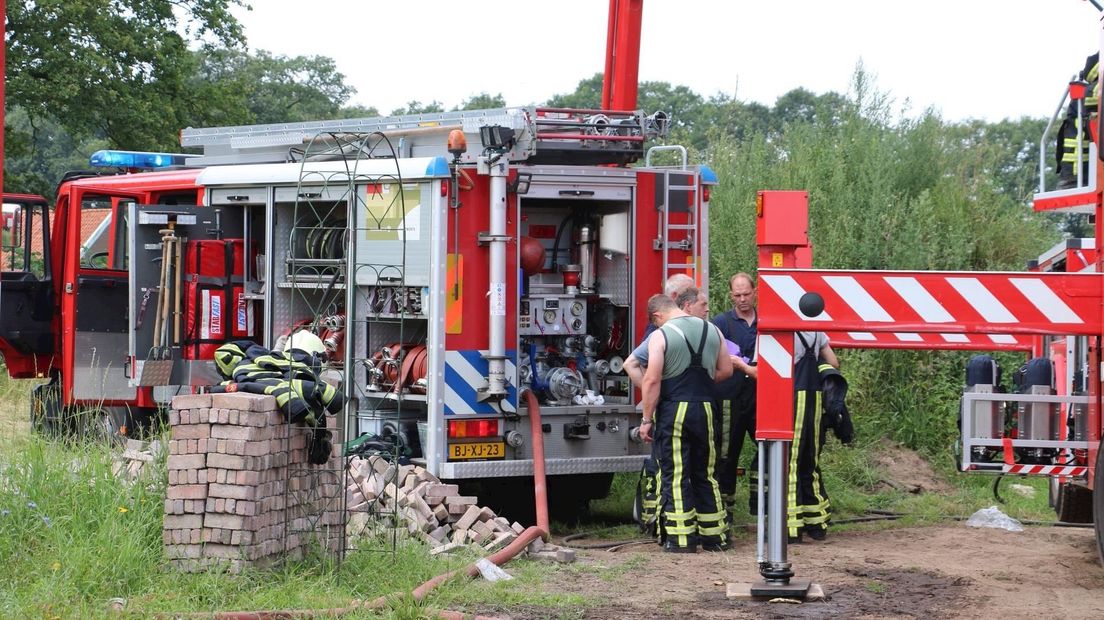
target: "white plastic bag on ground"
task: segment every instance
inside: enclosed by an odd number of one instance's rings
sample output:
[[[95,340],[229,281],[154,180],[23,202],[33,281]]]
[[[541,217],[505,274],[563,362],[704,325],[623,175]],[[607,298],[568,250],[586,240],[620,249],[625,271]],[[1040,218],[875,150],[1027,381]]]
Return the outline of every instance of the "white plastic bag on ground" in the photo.
[[[511,580],[512,576],[486,558],[482,558],[475,563],[480,572],[482,577],[488,581],[493,582],[503,580]]]
[[[1014,532],[1022,532],[1024,528],[1020,522],[1003,513],[996,505],[976,511],[967,521],[966,525],[972,527],[979,527],[996,528]]]

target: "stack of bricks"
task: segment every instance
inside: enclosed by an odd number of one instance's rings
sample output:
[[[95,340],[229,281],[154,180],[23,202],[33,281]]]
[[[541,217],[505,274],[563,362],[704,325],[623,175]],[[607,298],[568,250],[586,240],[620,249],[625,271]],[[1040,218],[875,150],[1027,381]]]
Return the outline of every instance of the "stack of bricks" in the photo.
[[[172,433],[167,464],[169,477],[162,536],[169,563],[183,571],[199,571],[218,566],[236,572],[247,566],[266,566],[282,560],[301,557],[307,544],[319,543],[330,552],[339,552],[344,522],[339,483],[342,472],[336,446],[327,465],[308,465],[308,429],[286,423],[272,396],[238,393],[178,396],[173,399],[170,420]],[[332,431],[334,417],[328,417]]]
[[[353,543],[374,536],[391,540],[390,523],[399,522],[405,533],[428,544],[433,555],[451,552],[461,548],[477,546],[490,553],[500,550],[518,538],[525,530],[523,526],[498,515],[490,508],[477,505],[477,497],[461,495],[457,485],[443,483],[425,468],[414,465],[392,465],[378,454],[365,459],[355,456],[350,458],[347,466],[346,497],[349,513],[347,535]],[[571,563],[576,558],[573,550],[545,543],[538,538],[526,548],[531,558]]]

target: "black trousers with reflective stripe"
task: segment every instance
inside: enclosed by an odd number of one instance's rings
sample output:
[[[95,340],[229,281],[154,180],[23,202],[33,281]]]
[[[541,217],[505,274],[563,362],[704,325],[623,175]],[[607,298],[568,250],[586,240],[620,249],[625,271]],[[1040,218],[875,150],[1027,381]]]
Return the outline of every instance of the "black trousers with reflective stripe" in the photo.
[[[750,439],[754,449],[754,439],[756,415],[756,383],[754,379],[744,376],[721,401],[721,407],[723,424],[716,424],[720,428],[715,429],[719,437],[718,445],[719,455],[716,476],[722,495],[731,496],[735,493],[739,461],[746,435]]]
[[[820,422],[822,415],[821,394],[820,390],[798,390],[795,395],[795,417],[794,438],[790,453],[788,495],[788,524],[789,536],[797,537],[801,529],[814,528],[826,528],[830,515],[830,504],[819,466],[820,444]]]
[[[655,455],[659,461],[661,476],[660,520],[663,535],[669,543],[681,547],[692,547],[699,543],[722,543],[728,530],[717,482],[713,474],[716,458],[713,429],[712,402],[680,402],[662,401],[656,412]]]

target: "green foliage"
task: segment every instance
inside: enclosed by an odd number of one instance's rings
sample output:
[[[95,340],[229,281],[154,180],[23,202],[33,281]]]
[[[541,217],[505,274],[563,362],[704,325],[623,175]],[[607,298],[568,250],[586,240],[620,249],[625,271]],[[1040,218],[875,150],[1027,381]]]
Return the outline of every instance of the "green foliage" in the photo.
[[[130,487],[123,485],[113,476],[108,451],[104,447],[76,444],[51,444],[33,437],[18,443],[18,452],[6,455],[0,470],[0,561],[8,586],[0,592],[0,616],[13,617],[30,615],[49,616],[87,615],[88,604],[98,608],[112,597],[150,588],[158,573],[154,569],[161,558],[160,535],[164,490],[163,462],[149,478]]]
[[[462,102],[455,110],[473,110],[502,108],[507,106],[505,99],[501,93],[494,95],[484,92],[472,96]]]
[[[853,92],[845,101],[823,99],[811,104],[805,96],[793,96],[780,132],[734,142],[714,140],[707,155],[720,180],[711,204],[711,287],[717,307],[726,307],[727,277],[736,271],[754,272],[757,263],[754,215],[756,192],[765,188],[809,191],[809,231],[816,267],[843,269],[988,270],[1020,269],[1060,236],[1051,221],[1031,213],[1025,203],[1030,191],[1030,154],[1041,128],[1038,121],[1005,122],[993,127],[975,123],[949,125],[929,110],[914,118],[895,118],[887,96],[875,90],[861,69],[856,73]],[[930,454],[948,447],[956,436],[955,413],[966,355],[937,352],[891,352],[863,351],[841,355],[851,386],[851,404],[861,426]]]
[[[342,106],[356,90],[344,83],[344,75],[337,71],[336,64],[331,58],[319,56],[288,57],[261,51],[251,54],[236,48],[206,48],[197,53],[200,68],[190,80],[190,88],[204,94],[205,107],[195,110],[196,122],[201,125],[266,124],[336,118]]]
[[[118,146],[145,149],[171,147],[180,128],[188,124],[202,94],[186,87],[188,77],[194,73],[195,62],[187,41],[207,39],[223,46],[236,46],[242,33],[229,8],[242,3],[237,0],[151,0],[147,1],[91,0],[43,1],[14,0],[6,4],[8,78],[6,95],[10,104],[24,108],[33,125],[42,119],[57,119],[74,135],[101,135]],[[178,28],[178,15],[183,17],[184,28]]]
[[[586,109],[597,109],[601,107],[603,76],[600,72],[580,81],[574,92],[553,96],[546,102],[549,107],[581,108]]]
[[[425,114],[443,112],[444,108],[440,101],[435,100],[425,104],[416,100],[412,100],[407,103],[406,108],[397,108],[391,111],[392,116],[420,114]]]

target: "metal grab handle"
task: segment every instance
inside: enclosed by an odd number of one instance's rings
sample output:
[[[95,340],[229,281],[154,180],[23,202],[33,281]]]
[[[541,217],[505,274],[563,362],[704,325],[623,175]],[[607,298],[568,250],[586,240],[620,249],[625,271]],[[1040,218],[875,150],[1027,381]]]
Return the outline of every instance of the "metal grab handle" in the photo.
[[[681,169],[687,169],[688,161],[688,157],[686,148],[680,145],[666,145],[662,146],[653,146],[647,150],[645,162],[645,167],[651,167],[652,154],[655,152],[674,151],[680,152],[681,160]]]

